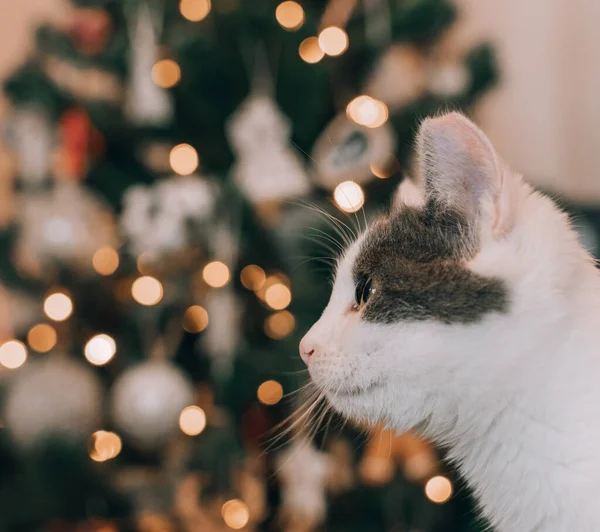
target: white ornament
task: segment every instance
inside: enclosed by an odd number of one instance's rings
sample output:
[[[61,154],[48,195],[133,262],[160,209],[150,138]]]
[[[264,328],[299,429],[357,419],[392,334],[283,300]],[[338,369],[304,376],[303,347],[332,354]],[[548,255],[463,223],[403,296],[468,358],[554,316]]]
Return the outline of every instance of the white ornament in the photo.
[[[149,5],[142,0],[138,8],[128,15],[131,47],[130,75],[126,106],[126,110],[129,117],[136,125],[163,125],[169,122],[173,116],[173,104],[171,96],[166,90],[156,85],[152,77],[152,69],[158,59],[158,39],[159,13],[153,13]]]
[[[132,442],[142,449],[147,450],[155,449],[166,443],[177,430],[179,416],[182,409],[193,403],[193,388],[184,374],[173,365],[163,362],[150,361],[142,364],[124,373],[113,386],[111,401],[112,418],[116,424]]]
[[[240,342],[241,312],[241,304],[231,286],[219,289],[213,290],[207,295],[205,305],[209,318],[209,324],[203,337],[204,345],[213,361],[213,368],[216,375],[220,378],[226,380],[231,373],[233,365],[233,360]]]
[[[254,203],[273,202],[304,195],[309,192],[310,186],[300,158],[288,145],[291,132],[289,120],[281,113],[273,99],[266,94],[257,92],[250,95],[229,121],[228,130],[230,141],[237,155],[237,159],[232,171],[242,191]]]
[[[434,65],[431,69],[429,76],[428,87],[431,93],[439,97],[446,98],[450,98],[458,96],[465,91],[470,81],[470,73],[464,64],[457,62]]]
[[[100,248],[107,246],[115,247],[118,243],[116,238],[115,227],[111,211],[96,197],[75,182],[56,182],[50,191],[25,196],[19,214],[19,225],[20,237],[17,250],[19,260],[26,268],[31,265],[32,270],[43,269],[55,260],[70,262],[76,267],[91,270],[93,253]]]
[[[215,201],[215,190],[210,182],[197,176],[174,176],[164,179],[155,186],[137,185],[129,188],[124,198],[124,212],[120,221],[122,231],[129,241],[134,254],[146,252],[159,255],[179,250],[189,244],[188,225],[190,221],[201,222],[207,220],[212,213]]]
[[[310,443],[302,440],[292,445],[277,458],[277,473],[282,485],[281,493],[282,497],[282,514],[287,526],[291,529],[312,530],[319,526],[325,519],[326,507],[326,490],[332,467],[331,459],[328,455],[315,449]]]
[[[394,132],[388,123],[376,128],[367,128],[349,120],[344,114],[340,114],[329,124],[316,143],[312,156],[314,163],[315,178],[323,187],[332,190],[341,182],[349,180],[362,184],[370,181],[373,177],[371,166],[381,168],[392,160],[396,142]]]
[[[102,391],[94,372],[83,364],[58,355],[43,360],[29,361],[17,374],[15,380],[9,387],[5,407],[5,424],[11,435],[18,445],[23,448],[29,448],[49,437],[57,437],[64,440],[75,440],[87,438],[100,424]]]

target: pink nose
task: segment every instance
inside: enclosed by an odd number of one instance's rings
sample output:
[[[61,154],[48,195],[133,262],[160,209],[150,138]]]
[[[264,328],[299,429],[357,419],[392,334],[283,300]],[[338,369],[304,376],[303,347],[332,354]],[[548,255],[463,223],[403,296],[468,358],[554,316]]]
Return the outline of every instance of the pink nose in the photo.
[[[315,348],[313,344],[308,341],[305,336],[300,343],[299,349],[300,351],[300,355],[305,364],[308,365],[310,358],[315,352]]]

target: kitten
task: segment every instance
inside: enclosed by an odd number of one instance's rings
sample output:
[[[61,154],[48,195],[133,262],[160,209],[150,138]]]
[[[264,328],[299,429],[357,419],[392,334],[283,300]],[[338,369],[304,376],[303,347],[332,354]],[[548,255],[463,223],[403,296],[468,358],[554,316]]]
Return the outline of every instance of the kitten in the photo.
[[[567,218],[548,198],[534,191],[502,163],[486,136],[461,114],[453,113],[423,121],[417,139],[418,171],[423,190],[409,183],[401,187],[391,214],[375,220],[339,260],[332,296],[322,316],[301,341],[300,351],[315,384],[325,392],[332,406],[347,417],[372,423],[381,422],[401,432],[412,428],[450,449],[449,459],[456,463],[476,495],[484,514],[499,532],[583,532],[600,530],[600,351],[600,279],[591,257],[581,248]]]

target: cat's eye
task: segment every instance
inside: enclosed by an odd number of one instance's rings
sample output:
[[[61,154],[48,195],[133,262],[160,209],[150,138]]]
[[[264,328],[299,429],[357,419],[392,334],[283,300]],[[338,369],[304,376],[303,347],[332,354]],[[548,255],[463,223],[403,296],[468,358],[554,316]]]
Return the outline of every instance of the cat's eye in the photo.
[[[358,282],[355,289],[355,307],[360,308],[365,305],[368,301],[371,295],[375,294],[375,289],[373,285],[372,279],[371,279],[363,275]]]

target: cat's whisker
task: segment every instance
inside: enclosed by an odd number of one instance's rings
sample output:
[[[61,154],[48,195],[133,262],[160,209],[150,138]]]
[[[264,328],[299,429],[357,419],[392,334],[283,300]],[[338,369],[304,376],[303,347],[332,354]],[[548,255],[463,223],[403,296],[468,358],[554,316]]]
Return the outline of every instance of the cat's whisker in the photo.
[[[341,220],[314,203],[304,200],[297,200],[300,205],[320,215],[325,220],[326,220],[342,239],[347,246],[351,244],[357,237],[357,236],[353,229]]]

